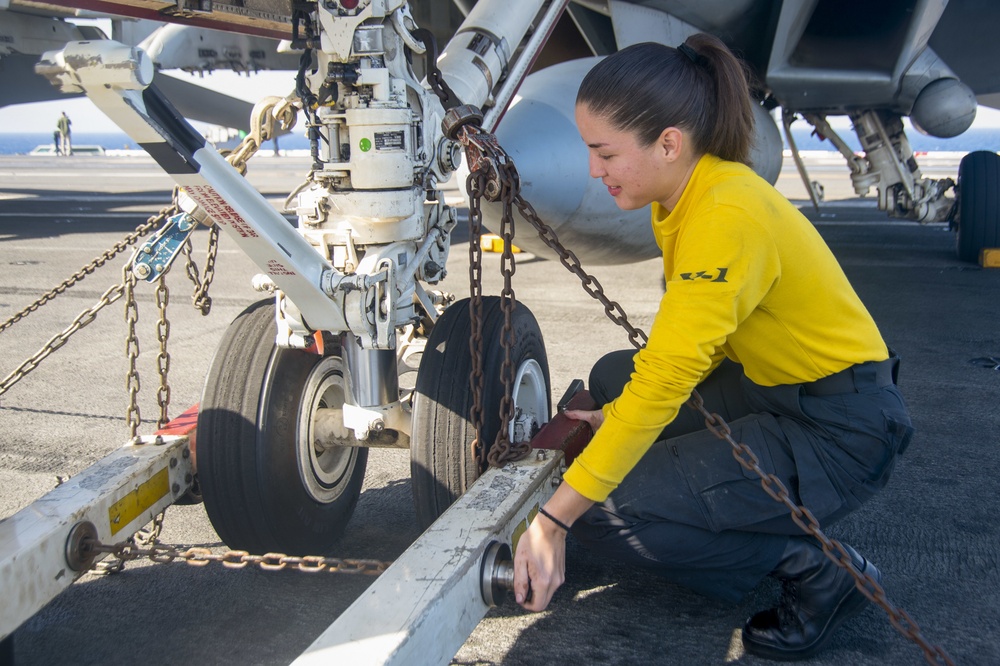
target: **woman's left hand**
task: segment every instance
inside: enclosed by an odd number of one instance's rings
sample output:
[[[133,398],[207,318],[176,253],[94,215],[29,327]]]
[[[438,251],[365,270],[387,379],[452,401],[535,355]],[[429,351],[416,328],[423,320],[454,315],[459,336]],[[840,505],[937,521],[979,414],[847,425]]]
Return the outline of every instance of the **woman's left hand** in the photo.
[[[514,584],[515,600],[526,609],[530,611],[541,611],[546,608],[555,592],[565,580],[565,566],[566,532],[539,513],[519,539],[514,559]]]
[[[600,428],[604,421],[604,412],[599,408],[598,410],[567,410],[563,413],[568,417],[575,420],[579,420],[587,422],[595,433]]]

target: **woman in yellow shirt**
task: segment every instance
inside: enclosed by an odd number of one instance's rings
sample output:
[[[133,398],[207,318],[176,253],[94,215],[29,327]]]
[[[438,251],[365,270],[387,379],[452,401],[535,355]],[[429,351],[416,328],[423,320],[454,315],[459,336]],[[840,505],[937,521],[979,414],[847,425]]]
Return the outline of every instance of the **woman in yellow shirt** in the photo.
[[[779,606],[752,616],[743,628],[743,645],[753,654],[780,659],[802,659],[821,649],[837,626],[862,610],[866,602],[850,575],[828,559],[813,538],[804,536],[784,507],[761,490],[760,479],[743,471],[727,444],[706,429],[700,416],[680,408],[696,387],[710,411],[720,413],[731,425],[734,437],[754,450],[764,471],[778,475],[796,502],[805,505],[825,525],[845,516],[883,487],[913,431],[905,404],[894,383],[898,363],[824,241],[799,211],[747,166],[753,133],[752,104],[743,67],[718,38],[695,34],[677,49],[652,43],[631,46],[602,61],[584,79],[577,98],[576,124],[590,152],[590,171],[624,210],[652,205],[652,226],[662,254],[667,287],[644,349],[608,354],[591,371],[590,388],[601,410],[567,414],[591,422],[595,438],[569,468],[560,487],[519,542],[515,559],[515,597],[527,610],[543,610],[564,578],[566,531],[595,550],[650,569],[678,583],[715,597],[737,601],[769,573],[784,583]],[[851,549],[856,568],[879,580],[877,568]]]

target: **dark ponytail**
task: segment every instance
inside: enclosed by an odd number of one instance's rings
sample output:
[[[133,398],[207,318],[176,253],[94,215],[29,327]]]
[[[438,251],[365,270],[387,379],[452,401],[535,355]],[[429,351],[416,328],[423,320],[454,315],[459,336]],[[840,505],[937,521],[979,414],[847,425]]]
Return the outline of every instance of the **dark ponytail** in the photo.
[[[593,113],[606,119],[618,129],[635,133],[641,145],[649,145],[657,139],[666,127],[676,127],[689,134],[696,155],[708,153],[727,160],[749,164],[754,131],[754,119],[746,72],[742,64],[717,37],[702,33],[691,36],[678,48],[647,42],[627,47],[603,60],[590,71],[582,82],[577,99]]]

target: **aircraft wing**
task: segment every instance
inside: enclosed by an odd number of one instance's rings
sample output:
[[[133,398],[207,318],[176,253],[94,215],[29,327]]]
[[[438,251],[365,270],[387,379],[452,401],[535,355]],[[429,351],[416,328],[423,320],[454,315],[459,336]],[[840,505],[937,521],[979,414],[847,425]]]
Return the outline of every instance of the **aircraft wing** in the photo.
[[[250,116],[253,109],[253,104],[168,75],[161,71],[156,73],[155,84],[173,104],[180,113],[187,118],[193,118],[203,122],[246,131],[250,130]]]
[[[24,11],[62,15],[77,15],[75,10],[83,10],[102,14],[167,22],[180,22],[188,25],[278,39],[288,39],[292,37],[291,23],[292,11],[292,0],[177,0],[173,3],[159,0],[50,0],[46,2],[37,2],[33,0],[11,0],[11,7]]]
[[[108,39],[98,27],[73,24],[73,18],[112,18],[105,10],[120,16],[132,10],[143,10],[137,15],[156,16],[158,21],[119,21],[114,24],[115,38],[132,44],[148,36],[142,44],[159,68],[156,78],[157,84],[185,117],[217,125],[248,131],[253,104],[166,74],[163,70],[180,69],[203,72],[219,69],[230,69],[250,73],[263,69],[292,69],[297,64],[298,55],[277,54],[277,41],[260,36],[261,32],[280,33],[267,27],[280,24],[279,17],[252,17],[258,24],[254,27],[247,27],[245,16],[240,29],[235,31],[226,23],[226,30],[214,32],[189,25],[168,25],[161,21],[177,15],[146,11],[155,3],[130,2],[111,7],[95,3],[89,11],[75,2],[56,3],[13,0],[0,12],[0,106],[64,99],[71,96],[59,91],[33,70],[42,53],[61,48],[70,41]]]

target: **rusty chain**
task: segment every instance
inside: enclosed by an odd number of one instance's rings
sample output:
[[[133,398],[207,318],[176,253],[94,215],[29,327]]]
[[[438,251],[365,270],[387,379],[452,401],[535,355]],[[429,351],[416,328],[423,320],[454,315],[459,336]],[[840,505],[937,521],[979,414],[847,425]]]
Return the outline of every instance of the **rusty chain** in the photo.
[[[511,356],[514,341],[512,319],[516,303],[512,280],[516,268],[513,253],[514,220],[513,205],[519,189],[519,179],[511,161],[499,147],[492,135],[465,127],[460,138],[472,165],[467,183],[470,196],[470,349],[472,356],[472,369],[470,377],[473,399],[470,415],[475,435],[471,448],[482,473],[488,465],[500,467],[509,462],[521,459],[530,454],[530,444],[526,442],[510,442],[509,431],[516,407],[512,399],[514,372]],[[482,443],[482,395],[484,390],[482,321],[482,254],[481,247],[482,223],[481,202],[483,198],[492,201],[501,201],[503,206],[501,233],[504,244],[501,260],[502,288],[500,302],[503,319],[500,340],[503,357],[500,375],[504,387],[499,408],[500,427],[493,442],[486,446]]]
[[[501,310],[503,314],[503,326],[501,330],[501,346],[504,354],[500,372],[502,384],[504,388],[499,409],[501,421],[495,444],[491,447],[487,457],[491,466],[500,467],[508,461],[520,460],[531,453],[530,441],[510,442],[510,424],[516,412],[512,397],[515,370],[511,359],[514,342],[512,319],[516,303],[512,282],[515,266],[513,251],[514,224],[513,199],[519,189],[519,179],[511,161],[496,162],[499,169],[501,182],[500,197],[503,209],[500,233],[503,244],[500,267],[503,283],[500,298]]]
[[[605,313],[611,321],[625,329],[630,342],[637,348],[641,348],[648,340],[646,335],[643,331],[632,326],[622,306],[617,302],[609,299],[597,278],[585,271],[576,255],[561,244],[553,229],[543,222],[529,203],[518,193],[514,200],[522,216],[535,227],[541,240],[556,253],[564,267],[581,279],[581,285],[584,291],[603,305]]]
[[[930,644],[924,637],[915,620],[904,610],[894,605],[888,598],[881,584],[870,575],[859,571],[854,565],[850,555],[840,541],[826,536],[817,520],[807,507],[795,504],[781,480],[774,473],[767,473],[759,466],[759,459],[745,443],[736,443],[730,427],[720,414],[708,411],[700,394],[694,391],[688,405],[705,418],[706,427],[720,439],[725,441],[732,447],[733,455],[743,468],[757,475],[761,480],[761,486],[768,495],[788,508],[792,519],[799,528],[819,541],[825,555],[849,573],[854,579],[856,588],[868,599],[879,606],[886,612],[893,627],[903,635],[921,648],[928,663],[955,665],[943,647]]]
[[[705,418],[706,427],[730,446],[734,457],[740,465],[760,478],[762,488],[768,495],[788,508],[796,525],[819,542],[825,555],[851,575],[857,588],[867,598],[885,611],[893,627],[922,650],[927,663],[955,665],[943,647],[929,643],[912,617],[889,600],[879,581],[859,571],[842,543],[825,535],[818,521],[806,507],[796,504],[777,475],[767,473],[760,467],[758,458],[745,443],[738,443],[732,436],[731,428],[719,414],[708,411],[699,392],[693,389],[688,405]],[[608,298],[597,279],[585,272],[576,256],[562,245],[554,231],[540,219],[530,204],[521,197],[515,168],[511,160],[492,136],[471,122],[460,129],[458,139],[466,149],[471,182],[474,174],[479,173],[478,181],[499,181],[499,187],[493,188],[503,192],[505,218],[513,201],[523,218],[534,226],[543,242],[558,255],[564,266],[579,277],[586,292],[604,305],[606,316],[625,330],[633,346],[640,350],[648,340],[646,334],[629,323],[623,308]],[[469,189],[469,197],[478,209],[482,191]],[[511,237],[504,236],[505,251],[511,247],[513,227],[510,226]],[[505,386],[505,399],[509,400],[510,388]],[[509,341],[503,336],[501,344],[510,345]]]
[[[439,53],[436,38],[431,30],[424,28],[419,28],[410,33],[425,46],[424,58],[426,65],[426,76],[432,91],[439,99],[442,105],[446,110],[462,103],[445,80],[437,64]]]
[[[470,338],[469,342],[471,359],[470,386],[473,399],[470,414],[474,438],[469,447],[481,473],[486,467],[489,447],[482,442],[482,417],[483,413],[482,396],[484,387],[482,321],[482,250],[480,242],[482,231],[481,194],[485,189],[487,176],[485,171],[470,172],[467,181],[467,188],[470,194],[470,209],[469,213],[470,231],[469,255],[470,295],[469,305],[470,323]]]

